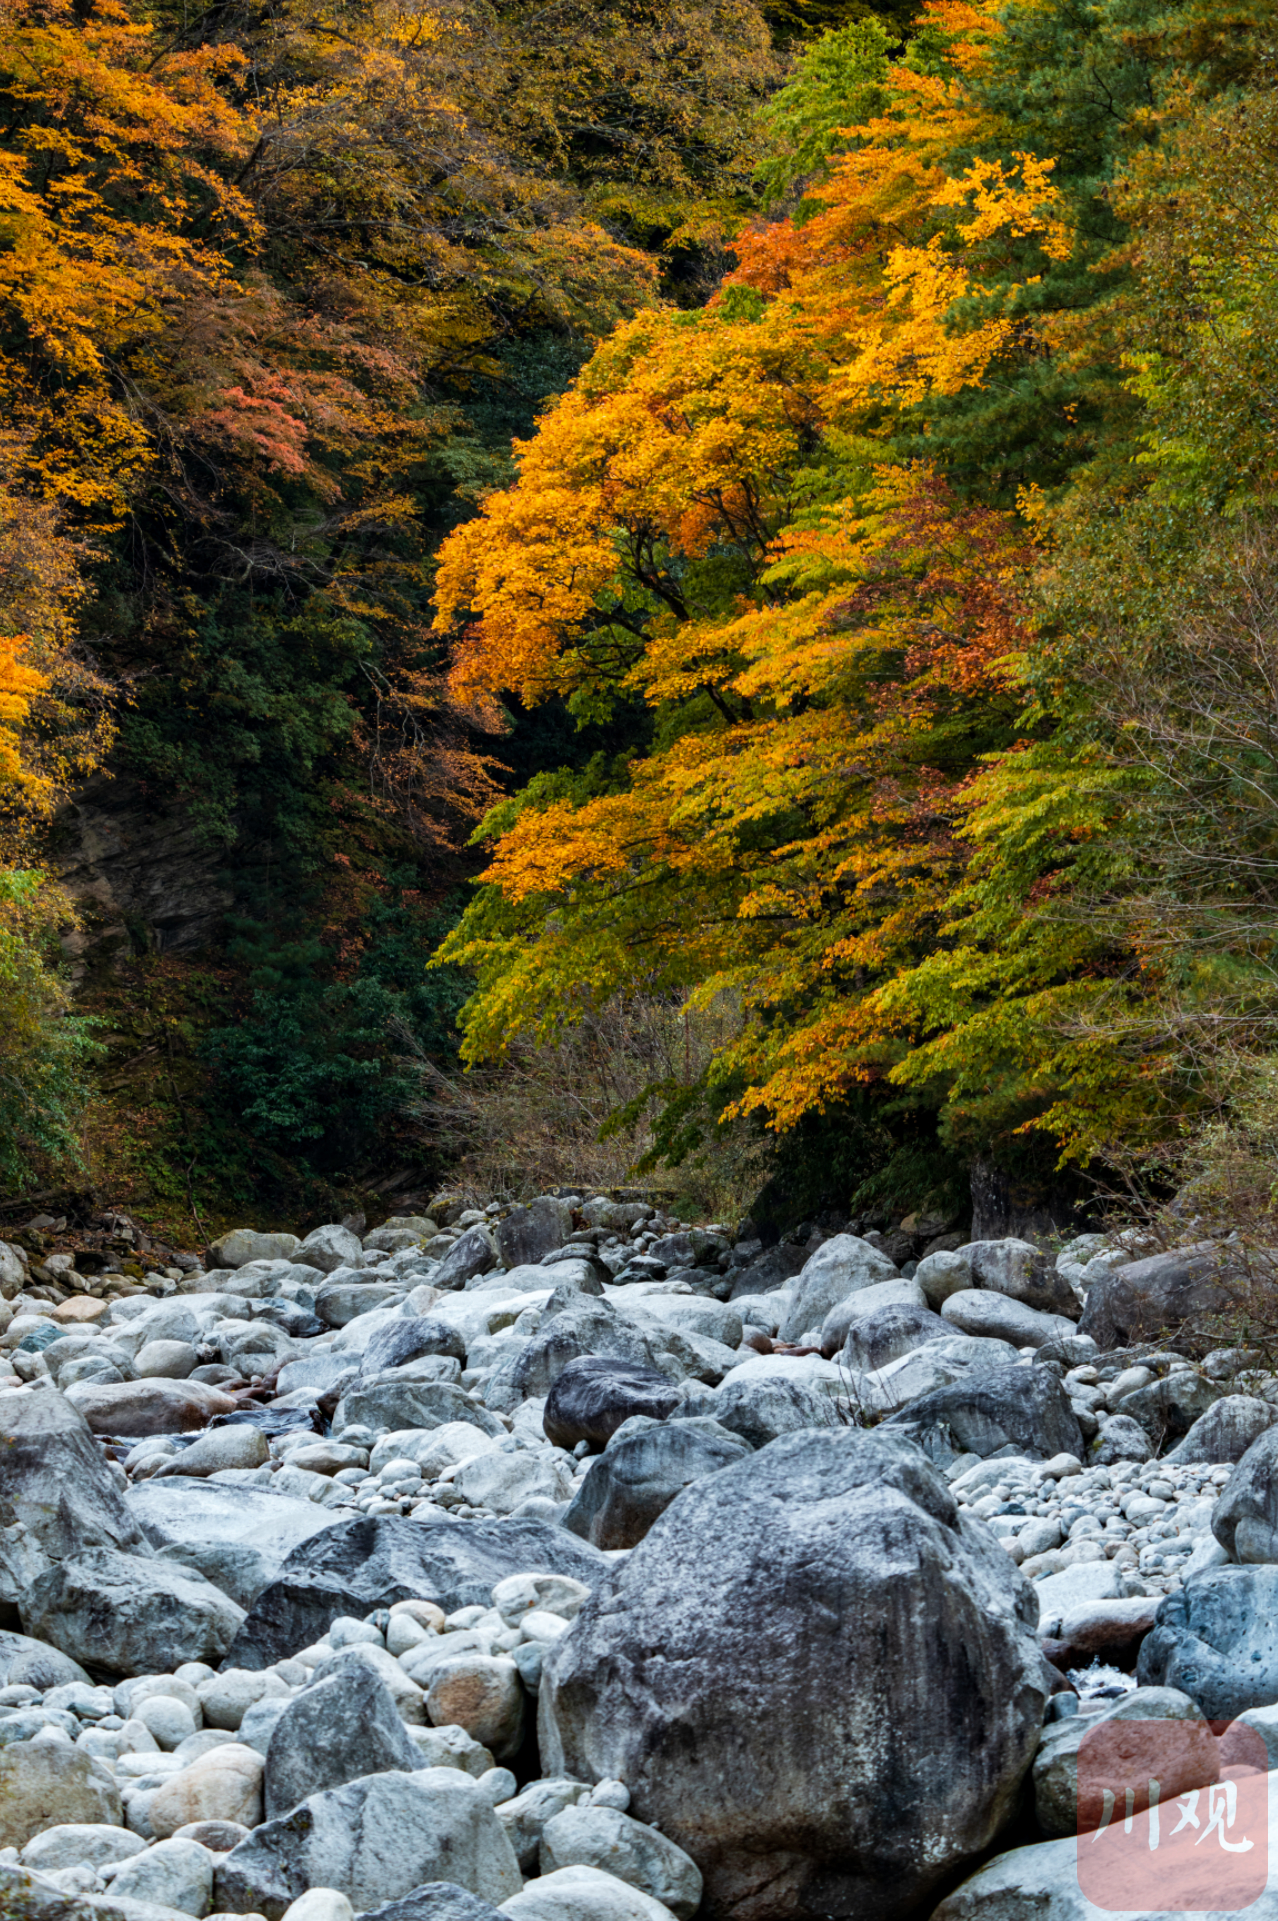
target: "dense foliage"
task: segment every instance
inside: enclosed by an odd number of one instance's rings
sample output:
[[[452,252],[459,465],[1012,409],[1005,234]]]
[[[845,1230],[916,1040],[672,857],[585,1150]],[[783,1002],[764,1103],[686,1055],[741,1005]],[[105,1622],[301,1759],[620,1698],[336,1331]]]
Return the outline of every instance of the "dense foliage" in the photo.
[[[0,0],[0,392],[0,797],[11,876],[38,871],[45,823],[93,766],[184,817],[220,856],[233,909],[214,971],[176,977],[138,929],[129,1021],[169,1061],[181,1178],[193,1205],[201,1167],[233,1185],[288,1162],[332,1176],[395,1150],[460,1018],[466,1059],[488,1063],[626,1007],[689,1008],[706,1040],[695,1064],[627,1097],[655,1152],[678,1158],[711,1127],[770,1131],[841,1190],[950,1204],[972,1163],[1032,1172],[1154,1153],[1222,1113],[1272,1047],[1278,565],[1273,530],[1275,27],[1268,4],[955,0],[871,7],[856,0],[556,0],[285,0],[178,7],[169,0]],[[13,877],[9,910],[61,1090],[10,1170],[66,1148],[86,1045],[48,954],[52,893]],[[464,840],[474,821],[487,864],[459,923],[439,946],[475,869]],[[110,983],[84,988],[110,1024]]]
[[[488,816],[486,884],[444,951],[479,973],[464,1020],[470,1057],[492,1057],[520,1030],[549,1035],[587,1003],[647,981],[738,1006],[741,1024],[704,1079],[711,1114],[758,1113],[794,1139],[822,1112],[837,1132],[878,1121],[878,1182],[941,1193],[956,1157],[1018,1167],[1129,1156],[1219,1105],[1239,1050],[1265,1045],[1274,1011],[1268,916],[1274,790],[1270,378],[1274,93],[1267,14],[1223,6],[976,6],[933,0],[902,59],[874,22],[820,40],[766,113],[776,153],[765,175],[788,212],[741,235],[725,286],[700,314],[659,311],[620,328],[519,453],[519,479],[446,543],[438,621],[455,632],[454,686],[565,696],[585,716],[636,690],[653,711],[653,745],[598,783],[545,774]],[[920,1114],[934,1114],[931,1150],[920,1153]]]

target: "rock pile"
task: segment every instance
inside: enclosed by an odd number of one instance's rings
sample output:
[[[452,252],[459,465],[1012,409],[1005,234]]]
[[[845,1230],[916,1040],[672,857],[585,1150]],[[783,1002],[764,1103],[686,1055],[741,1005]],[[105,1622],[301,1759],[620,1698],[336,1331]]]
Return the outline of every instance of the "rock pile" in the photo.
[[[1084,1915],[1062,1848],[1097,1815],[1078,1782],[1086,1731],[1162,1719],[1181,1727],[1177,1780],[1186,1792],[1223,1780],[1257,1749],[1278,1756],[1278,1379],[1238,1349],[1193,1358],[1192,1317],[1224,1284],[1202,1249],[1166,1256],[1085,1235],[1054,1256],[1017,1239],[966,1243],[936,1222],[773,1247],[604,1196],[542,1196],[521,1208],[440,1203],[372,1230],[327,1223],[303,1237],[239,1228],[196,1258],[121,1258],[113,1228],[86,1251],[0,1245],[0,1591],[12,1625],[0,1632],[0,1914],[8,1921],[163,1921],[236,1915],[279,1921],[692,1921],[763,1921],[824,1912],[854,1921]]]

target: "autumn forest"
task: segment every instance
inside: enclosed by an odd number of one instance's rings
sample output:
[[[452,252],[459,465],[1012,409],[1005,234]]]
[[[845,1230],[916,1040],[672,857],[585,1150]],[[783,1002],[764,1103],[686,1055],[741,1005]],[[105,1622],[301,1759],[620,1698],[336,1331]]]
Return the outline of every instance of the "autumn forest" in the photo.
[[[1022,1196],[1197,1193],[1203,1209],[1270,1205],[1278,1119],[1278,20],[1267,0],[548,0],[0,0],[0,1189],[16,1197],[86,1189],[182,1230],[458,1172],[513,1196],[562,1180],[635,1181],[783,1223],[825,1206],[962,1214],[975,1177]]]

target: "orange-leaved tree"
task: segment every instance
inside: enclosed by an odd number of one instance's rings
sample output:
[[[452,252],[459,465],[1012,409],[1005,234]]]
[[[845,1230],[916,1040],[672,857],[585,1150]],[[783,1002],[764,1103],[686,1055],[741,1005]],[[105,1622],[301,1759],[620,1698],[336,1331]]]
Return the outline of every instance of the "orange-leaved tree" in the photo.
[[[1027,544],[1009,517],[958,501],[928,464],[892,461],[891,436],[904,414],[980,380],[1020,343],[1006,290],[1069,247],[1048,164],[1020,155],[998,164],[970,159],[974,122],[962,75],[994,28],[986,12],[933,8],[949,59],[942,73],[888,72],[889,104],[808,196],[807,216],[753,234],[722,296],[701,314],[649,313],[617,331],[519,454],[520,479],[447,543],[439,574],[439,626],[453,630],[458,683],[530,702],[559,693],[583,716],[639,695],[653,713],[648,752],[576,782],[547,774],[488,818],[493,854],[480,894],[444,953],[475,968],[479,986],[464,1016],[468,1057],[492,1056],[519,1030],[547,1034],[584,1004],[642,984],[727,998],[742,1014],[739,1035],[711,1069],[721,1088],[782,1127],[888,1069],[903,1047],[877,1013],[875,990],[935,939],[946,895],[966,857],[955,831],[964,785],[983,756],[1015,739]]]

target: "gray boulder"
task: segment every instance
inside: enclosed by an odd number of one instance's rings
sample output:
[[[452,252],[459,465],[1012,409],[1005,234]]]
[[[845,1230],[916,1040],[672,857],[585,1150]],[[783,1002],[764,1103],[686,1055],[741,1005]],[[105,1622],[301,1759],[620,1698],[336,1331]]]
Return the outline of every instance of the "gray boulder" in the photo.
[[[428,1767],[412,1773],[395,1771],[370,1775],[309,1797],[286,1817],[266,1822],[222,1860],[215,1875],[215,1906],[234,1912],[257,1912],[278,1921],[294,1900],[311,1887],[333,1889],[347,1896],[357,1913],[400,1899],[446,1871],[456,1884],[498,1905],[522,1886],[514,1853],[489,1800],[468,1775],[457,1769]]]
[[[1141,1775],[1158,1779],[1164,1802],[1190,1789],[1207,1785],[1219,1779],[1219,1758],[1215,1736],[1198,1706],[1187,1695],[1167,1687],[1138,1687],[1098,1713],[1071,1717],[1045,1727],[1033,1767],[1036,1817],[1044,1834],[1052,1837],[1094,1830],[1104,1817],[1103,1790],[1124,1789]],[[1085,1772],[1082,1798],[1079,1792],[1079,1752],[1085,1738],[1103,1724],[1110,1729],[1105,1760],[1117,1764],[1118,1781],[1095,1766]],[[1167,1724],[1166,1739],[1155,1725]],[[1133,1722],[1125,1737],[1119,1728]]]
[[[792,1341],[811,1329],[820,1329],[830,1311],[853,1294],[872,1285],[900,1279],[895,1264],[878,1249],[854,1234],[839,1234],[824,1242],[802,1267],[791,1302],[779,1331],[781,1340]]]
[[[730,1276],[732,1283],[728,1296],[730,1302],[749,1295],[771,1293],[784,1286],[800,1272],[809,1257],[805,1249],[793,1241],[785,1241],[765,1250],[741,1267],[733,1270]]]
[[[526,1206],[515,1209],[497,1224],[495,1231],[496,1246],[503,1266],[508,1268],[540,1262],[544,1256],[562,1247],[572,1230],[572,1211],[568,1204],[552,1196],[540,1196]]]
[[[680,1391],[667,1375],[652,1367],[614,1358],[582,1356],[567,1361],[550,1388],[543,1417],[544,1432],[555,1445],[570,1450],[584,1440],[602,1448],[625,1421],[639,1414],[661,1421],[682,1403]]]
[[[441,1319],[423,1316],[394,1320],[378,1328],[364,1350],[361,1365],[363,1375],[375,1375],[427,1356],[449,1356],[465,1363],[466,1346],[461,1332]]]
[[[1075,1322],[1080,1312],[1078,1300],[1068,1280],[1057,1269],[1053,1259],[1031,1243],[1013,1237],[996,1240],[973,1241],[960,1250],[960,1256],[968,1265],[974,1287],[995,1292],[1040,1312],[1064,1316]]]
[[[487,1435],[499,1435],[505,1431],[493,1413],[470,1397],[461,1387],[446,1382],[363,1376],[342,1395],[333,1418],[333,1433],[339,1437],[346,1427],[367,1427],[377,1434],[403,1429],[427,1430],[456,1421],[466,1421]]]
[[[266,1748],[264,1783],[265,1819],[282,1816],[312,1794],[338,1786],[362,1776],[398,1770],[411,1772],[426,1764],[407,1734],[389,1690],[371,1667],[350,1665],[311,1685],[284,1707]]]
[[[492,1587],[508,1575],[532,1569],[569,1575],[592,1585],[609,1566],[602,1556],[578,1538],[542,1521],[520,1518],[426,1528],[405,1517],[378,1517],[344,1521],[297,1548],[286,1560],[279,1575],[256,1600],[226,1657],[226,1667],[266,1668],[319,1640],[338,1616],[366,1617],[372,1610],[410,1599],[432,1599],[448,1614],[465,1605],[488,1605]]]
[[[1138,1260],[1093,1282],[1088,1292],[1086,1306],[1078,1328],[1092,1337],[1103,1351],[1143,1343],[1236,1307],[1240,1298],[1241,1279],[1231,1271],[1221,1249],[1211,1242]]]
[[[612,1438],[601,1457],[593,1464],[562,1519],[563,1527],[604,1551],[635,1546],[674,1499],[690,1483],[740,1460],[751,1451],[748,1443],[713,1420],[704,1418],[649,1422],[640,1417]]]
[[[1142,1461],[1154,1458],[1155,1449],[1146,1429],[1133,1419],[1117,1413],[1106,1423],[1088,1457],[1090,1464],[1101,1466],[1113,1465],[1121,1461]]]
[[[1163,1458],[1176,1463],[1240,1463],[1250,1447],[1278,1421],[1278,1408],[1258,1398],[1245,1395],[1225,1395],[1196,1419],[1178,1444]]]
[[[56,1825],[75,1824],[121,1826],[123,1817],[119,1792],[109,1767],[76,1747],[25,1740],[0,1747],[0,1847],[22,1847],[37,1834]],[[0,1914],[8,1914],[0,1903]]]
[[[501,1911],[455,1883],[435,1881],[413,1890],[403,1898],[366,1911],[360,1921],[502,1921]]]
[[[405,1297],[405,1288],[395,1282],[378,1282],[363,1275],[354,1280],[334,1280],[323,1285],[316,1293],[315,1312],[323,1326],[333,1329],[342,1328],[365,1313],[397,1305]]]
[[[879,1309],[872,1315],[849,1324],[841,1358],[843,1365],[855,1373],[874,1371],[935,1339],[945,1337],[952,1333],[950,1325],[929,1308],[894,1305]],[[827,1317],[826,1328],[833,1317]]]
[[[1240,1458],[1212,1513],[1212,1532],[1231,1560],[1241,1563],[1278,1563],[1278,1428],[1271,1427],[1263,1431]]]
[[[720,1425],[744,1439],[752,1449],[762,1448],[781,1436],[812,1429],[841,1429],[843,1425],[834,1396],[821,1387],[773,1374],[739,1378],[727,1381],[717,1392],[696,1403],[697,1412],[707,1412]]]
[[[492,1231],[485,1226],[478,1225],[469,1229],[458,1238],[431,1277],[432,1285],[444,1290],[462,1289],[473,1277],[487,1274],[500,1265],[500,1259]]]
[[[653,1338],[606,1300],[572,1291],[558,1291],[543,1312],[541,1327],[510,1366],[510,1380],[516,1399],[548,1396],[565,1368],[573,1361],[589,1357],[622,1361],[649,1371],[655,1368],[675,1379],[683,1372],[672,1364],[659,1368],[664,1330]],[[671,1329],[668,1336],[672,1343],[680,1337]]]
[[[702,1876],[691,1858],[663,1834],[614,1808],[573,1805],[552,1817],[543,1830],[539,1856],[540,1874],[547,1875],[568,1866],[585,1866],[600,1869],[662,1902],[680,1921],[690,1921],[701,1902]]]
[[[97,1546],[132,1551],[142,1546],[139,1530],[98,1444],[82,1416],[60,1393],[50,1387],[37,1390],[0,1390],[0,1601],[15,1604],[49,1565]]]
[[[1226,1566],[1207,1570],[1165,1598],[1153,1628],[1142,1641],[1136,1674],[1141,1685],[1175,1688],[1191,1697],[1210,1720],[1232,1720],[1245,1711],[1278,1701],[1278,1566]]]
[[[184,1662],[203,1661],[216,1666],[237,1634],[246,1615],[220,1588],[162,1559],[123,1554],[108,1548],[96,1548],[55,1565],[35,1583],[19,1604],[24,1630],[80,1662],[123,1676],[172,1672]]]
[[[294,1548],[349,1516],[306,1500],[291,1499],[262,1488],[213,1483],[177,1476],[136,1482],[125,1497],[129,1511],[154,1549],[165,1557],[200,1573],[244,1609],[273,1580]]]
[[[1040,1348],[1052,1340],[1074,1334],[1073,1323],[1063,1316],[1035,1309],[1010,1296],[982,1288],[961,1290],[949,1295],[942,1304],[940,1314],[950,1326],[969,1336],[1001,1339],[1018,1348],[1028,1346]]]
[[[342,1266],[361,1267],[366,1263],[361,1241],[351,1230],[337,1224],[326,1224],[313,1230],[288,1257],[292,1264],[313,1268],[329,1275]]]
[[[529,1784],[517,1795],[498,1805],[498,1815],[512,1843],[522,1873],[527,1877],[537,1873],[541,1835],[547,1822],[567,1807],[574,1806],[591,1792],[586,1784],[559,1777],[539,1780]]]
[[[864,1319],[872,1319],[890,1307],[920,1312],[928,1311],[923,1292],[911,1278],[898,1278],[887,1281],[874,1283],[851,1294],[829,1311],[817,1332],[819,1346],[824,1354],[832,1356],[841,1349],[852,1326]]]
[[[966,1880],[933,1911],[930,1921],[1065,1921],[1097,1921],[1107,1910],[1096,1906],[1080,1886],[1078,1840],[1072,1836],[1020,1848],[998,1855]],[[1162,1907],[1137,1914],[1128,1909],[1128,1921],[1155,1921],[1156,1916],[1167,1916],[1173,1921],[1227,1921],[1238,1909],[1218,1910],[1209,1904],[1221,1893],[1220,1851],[1212,1858],[1202,1849],[1178,1858],[1177,1900],[1186,1903],[1176,1914]],[[1249,1921],[1278,1921],[1278,1895],[1265,1894],[1245,1909]],[[1149,1848],[1147,1817],[1137,1815],[1133,1841],[1137,1847]]]
[[[290,1233],[265,1233],[239,1227],[209,1246],[210,1264],[215,1268],[238,1269],[255,1261],[272,1260],[290,1260],[302,1245],[298,1237]]]
[[[1124,1397],[1117,1406],[1122,1415],[1139,1423],[1150,1437],[1156,1453],[1161,1452],[1169,1440],[1175,1441],[1185,1436],[1198,1419],[1224,1397],[1222,1389],[1204,1376],[1189,1368],[1177,1369]]]
[[[1046,1693],[1036,1636],[1037,1597],[987,1529],[961,1518],[950,1490],[912,1443],[883,1430],[794,1435],[688,1488],[584,1607],[544,1663],[539,1730],[543,1767],[587,1781],[623,1779],[635,1818],[655,1825],[695,1860],[706,1881],[706,1912],[726,1921],[773,1914],[835,1913],[850,1921],[891,1921],[912,1912],[957,1864],[986,1848],[1013,1812],[1038,1739]]]
[[[943,1464],[967,1451],[986,1458],[1009,1445],[1033,1459],[1048,1459],[1059,1453],[1070,1453],[1081,1459],[1085,1451],[1082,1433],[1063,1386],[1047,1368],[1015,1365],[973,1373],[950,1386],[939,1388],[888,1417],[888,1425],[895,1425],[914,1435],[929,1455]]]

